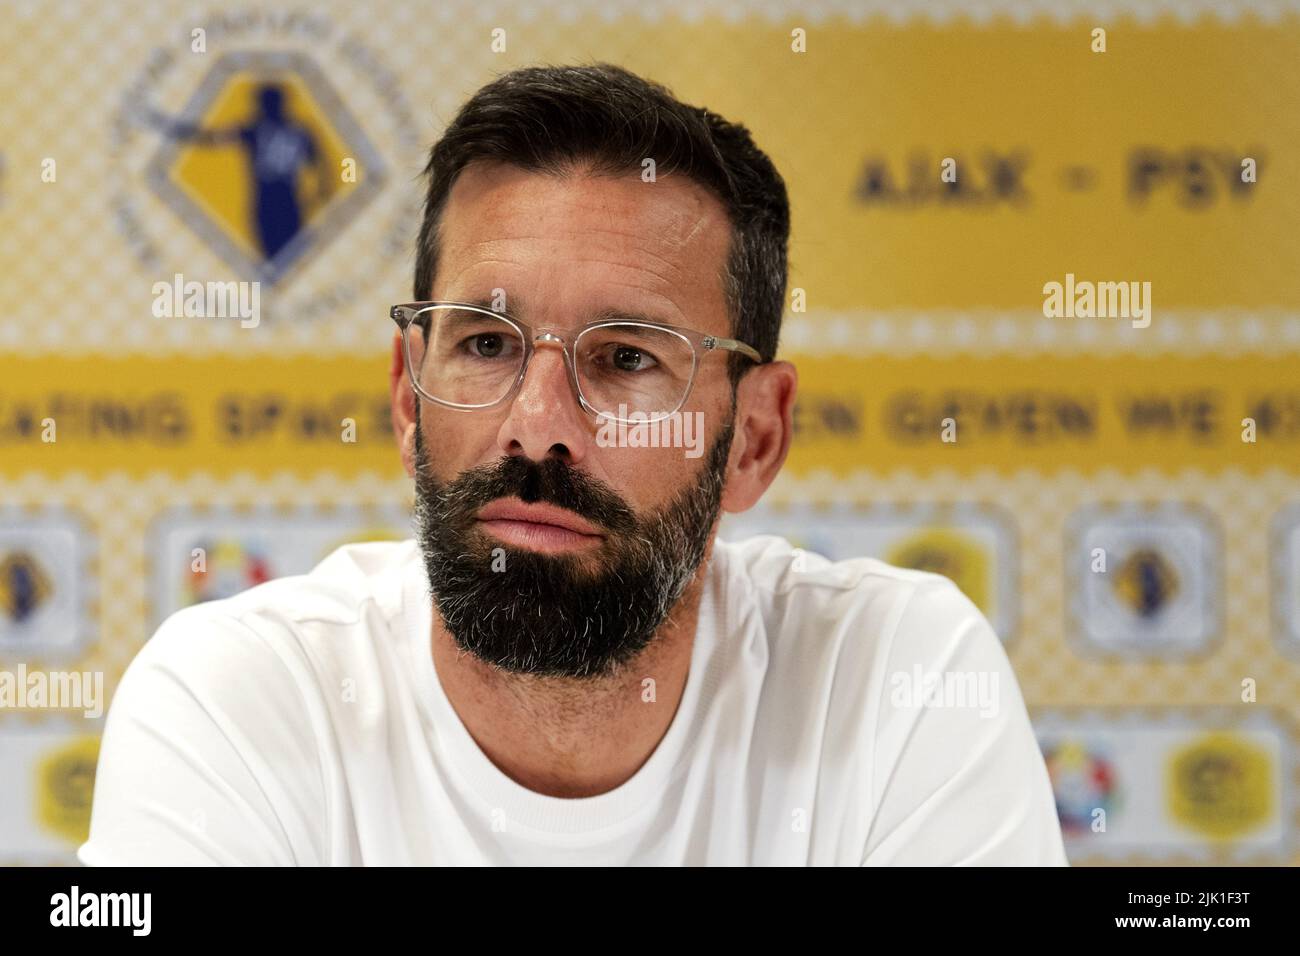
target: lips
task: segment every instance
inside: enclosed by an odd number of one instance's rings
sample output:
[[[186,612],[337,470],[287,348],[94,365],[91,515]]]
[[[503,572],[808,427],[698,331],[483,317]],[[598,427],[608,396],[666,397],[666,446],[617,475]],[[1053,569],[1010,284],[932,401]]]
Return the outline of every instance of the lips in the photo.
[[[499,538],[526,548],[546,552],[566,551],[598,543],[604,538],[597,528],[571,511],[542,503],[529,504],[516,498],[495,500],[479,511],[477,518],[484,528]]]

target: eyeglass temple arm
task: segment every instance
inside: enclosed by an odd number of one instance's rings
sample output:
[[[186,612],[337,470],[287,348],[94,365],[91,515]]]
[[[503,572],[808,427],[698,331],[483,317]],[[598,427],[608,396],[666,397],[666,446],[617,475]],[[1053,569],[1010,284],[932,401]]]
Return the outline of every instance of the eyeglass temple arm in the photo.
[[[702,341],[702,347],[707,350],[722,350],[739,352],[760,365],[763,361],[761,355],[753,348],[747,344],[734,339],[705,336]]]

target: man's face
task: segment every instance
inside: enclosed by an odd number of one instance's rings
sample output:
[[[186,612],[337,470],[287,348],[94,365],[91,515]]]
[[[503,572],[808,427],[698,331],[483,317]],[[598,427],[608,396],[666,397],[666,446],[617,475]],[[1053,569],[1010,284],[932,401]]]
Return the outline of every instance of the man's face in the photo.
[[[461,648],[510,671],[585,678],[607,673],[645,647],[686,588],[706,553],[716,522],[731,442],[732,394],[721,355],[703,359],[682,415],[703,422],[705,455],[690,458],[681,447],[601,447],[600,424],[578,406],[560,349],[542,346],[535,352],[518,393],[494,409],[465,412],[422,401],[417,409],[415,460],[418,532],[442,620]],[[503,300],[506,311],[530,325],[570,332],[610,309],[723,337],[730,334],[722,277],[731,231],[722,205],[705,190],[676,176],[646,183],[635,173],[624,178],[542,175],[499,164],[474,164],[461,172],[441,218],[438,268],[431,298],[452,301]]]

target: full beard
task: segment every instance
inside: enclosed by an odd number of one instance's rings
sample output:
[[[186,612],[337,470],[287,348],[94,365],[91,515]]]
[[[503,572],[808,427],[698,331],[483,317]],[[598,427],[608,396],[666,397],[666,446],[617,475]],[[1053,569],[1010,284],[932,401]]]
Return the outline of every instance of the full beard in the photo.
[[[609,485],[551,457],[540,462],[521,456],[506,456],[489,465],[471,469],[444,484],[435,478],[422,440],[418,412],[415,433],[415,524],[434,600],[442,620],[458,647],[484,662],[514,674],[590,679],[612,676],[647,647],[683,595],[704,558],[719,511],[733,431],[730,421],[713,444],[698,478],[660,510],[638,516]],[[582,555],[545,554],[505,545],[476,526],[477,511],[494,499],[513,496],[527,503],[545,502],[574,511],[605,533],[599,549]]]

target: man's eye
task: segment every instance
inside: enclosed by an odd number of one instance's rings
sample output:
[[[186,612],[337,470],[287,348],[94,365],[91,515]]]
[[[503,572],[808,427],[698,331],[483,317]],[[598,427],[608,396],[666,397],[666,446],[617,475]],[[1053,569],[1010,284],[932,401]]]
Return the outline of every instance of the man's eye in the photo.
[[[634,346],[613,346],[610,356],[610,362],[614,369],[627,372],[644,371],[656,365],[655,359],[647,352]]]
[[[485,333],[474,336],[471,342],[471,350],[476,356],[488,358],[497,357],[505,349],[505,343],[502,335],[494,333]]]

